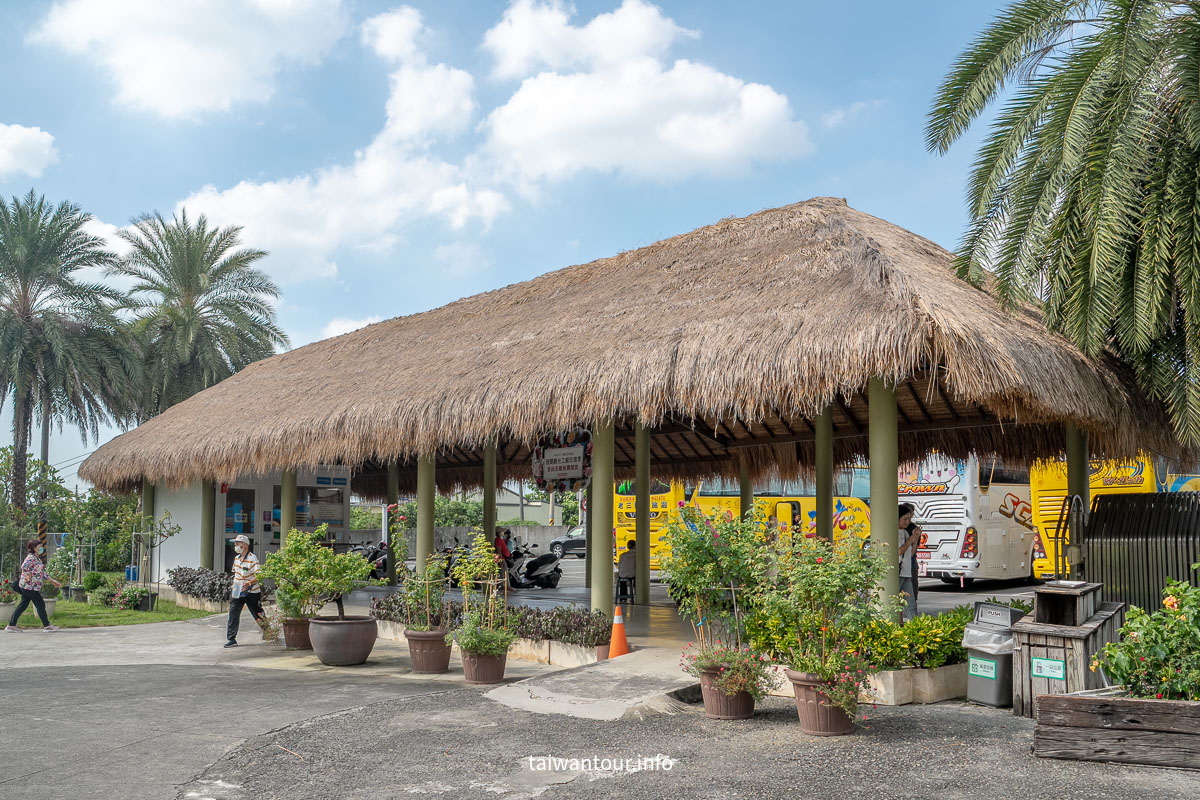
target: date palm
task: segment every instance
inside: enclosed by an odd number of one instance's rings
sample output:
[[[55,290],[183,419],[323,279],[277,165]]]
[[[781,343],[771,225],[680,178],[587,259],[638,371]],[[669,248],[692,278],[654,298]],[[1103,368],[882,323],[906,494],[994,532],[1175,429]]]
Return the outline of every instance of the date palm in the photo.
[[[256,360],[272,355],[278,347],[287,347],[288,339],[276,323],[273,302],[280,293],[275,283],[253,265],[267,254],[263,251],[239,247],[241,227],[211,227],[203,215],[193,223],[183,211],[169,222],[158,214],[143,217],[119,234],[132,248],[122,260],[109,268],[109,274],[134,279],[127,306],[133,313],[132,326],[145,358],[146,370],[139,401],[139,418],[144,420],[218,382]]]
[[[960,275],[978,284],[989,279],[1004,302],[1040,301],[1049,327],[1067,334],[1090,356],[1111,348],[1133,364],[1144,390],[1167,404],[1178,435],[1187,443],[1200,444],[1200,80],[1200,5],[1150,0],[1021,0],[1010,5],[957,59],[940,87],[927,121],[927,144],[932,151],[945,152],[993,102],[1006,97],[978,153],[966,189],[971,220],[956,258]]]
[[[124,412],[116,393],[136,375],[137,367],[113,309],[120,296],[109,287],[83,279],[86,270],[110,266],[114,259],[102,240],[87,233],[83,227],[91,218],[77,206],[66,202],[53,206],[32,193],[0,204],[0,398],[11,395],[14,412],[14,438],[12,503],[18,509],[26,509],[27,453],[35,412],[40,408],[44,430],[55,420],[78,426],[85,436],[97,434],[99,425]]]

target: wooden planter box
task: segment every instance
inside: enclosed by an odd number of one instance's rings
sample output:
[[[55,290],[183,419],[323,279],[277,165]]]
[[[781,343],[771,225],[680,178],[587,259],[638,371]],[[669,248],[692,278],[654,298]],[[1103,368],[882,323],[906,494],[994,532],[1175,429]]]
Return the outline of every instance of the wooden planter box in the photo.
[[[943,666],[935,669],[914,669],[912,679],[912,702],[920,704],[935,703],[967,696],[968,666],[965,662]]]
[[[1137,699],[1121,696],[1119,690],[1107,689],[1062,695],[1041,695],[1036,698],[1036,722],[1033,751],[1038,757],[1125,763],[1200,770],[1200,701]]]
[[[1013,711],[1016,716],[1034,717],[1034,698],[1044,695],[1069,694],[1105,688],[1103,674],[1089,670],[1091,659],[1105,644],[1119,639],[1119,631],[1124,621],[1124,604],[1112,602],[1100,603],[1097,611],[1081,625],[1064,625],[1044,623],[1025,617],[1012,625],[1015,641],[1013,668]],[[1045,603],[1040,593],[1036,602]]]

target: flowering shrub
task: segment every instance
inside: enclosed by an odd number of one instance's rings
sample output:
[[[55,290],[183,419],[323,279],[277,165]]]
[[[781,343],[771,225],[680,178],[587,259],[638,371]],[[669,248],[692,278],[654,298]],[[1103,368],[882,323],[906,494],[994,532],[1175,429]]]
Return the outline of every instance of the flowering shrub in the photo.
[[[1151,613],[1133,606],[1121,630],[1121,641],[1106,644],[1090,665],[1093,671],[1102,666],[1109,677],[1126,688],[1131,696],[1143,698],[1200,700],[1200,588],[1183,581],[1171,580],[1164,590],[1163,607]],[[1200,570],[1200,563],[1193,564],[1193,570]]]
[[[108,601],[108,605],[121,610],[137,610],[142,600],[149,597],[151,593],[149,589],[131,586],[126,586],[118,592]]]
[[[773,580],[764,581],[762,594],[747,627],[752,643],[778,662],[790,665],[794,670],[815,675],[829,683],[824,693],[832,704],[842,708],[852,718],[856,717],[858,688],[878,667],[862,645],[864,634],[871,624],[895,617],[894,603],[884,603],[874,590],[891,564],[882,546],[864,547],[862,538],[851,534],[831,543],[819,538],[797,538],[787,547],[778,548]]]
[[[4,579],[2,584],[0,584],[0,603],[16,603],[20,601],[20,595],[17,593],[15,585],[10,579]]]
[[[702,672],[716,671],[715,687],[725,695],[732,696],[741,691],[748,692],[757,701],[767,694],[778,682],[778,669],[765,654],[756,652],[749,647],[737,648],[719,644],[705,646],[689,643],[683,650],[681,665],[687,673],[699,677]]]

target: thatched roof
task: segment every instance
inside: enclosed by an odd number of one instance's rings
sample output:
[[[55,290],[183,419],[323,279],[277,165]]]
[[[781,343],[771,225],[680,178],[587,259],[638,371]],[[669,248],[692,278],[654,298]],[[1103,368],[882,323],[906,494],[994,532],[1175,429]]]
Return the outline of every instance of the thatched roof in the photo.
[[[412,316],[396,318],[263,360],[99,448],[80,468],[80,477],[113,489],[147,477],[174,485],[330,462],[356,466],[356,490],[382,491],[382,464],[393,458],[404,462],[403,484],[412,486],[414,454],[437,452],[440,486],[479,483],[483,442],[498,439],[502,476],[525,474],[530,442],[548,431],[615,417],[619,473],[633,465],[633,419],[651,425],[654,470],[662,476],[737,473],[733,453],[746,451],[756,473],[793,474],[812,459],[812,419],[825,404],[834,403],[836,457],[843,463],[866,454],[868,379],[881,376],[898,384],[901,459],[919,458],[933,447],[951,455],[993,451],[1016,461],[1055,456],[1062,450],[1064,421],[1088,429],[1096,456],[1131,456],[1141,448],[1179,454],[1164,417],[1115,363],[1087,360],[1063,337],[1046,332],[1035,311],[1004,313],[990,295],[954,278],[949,253],[929,240],[847,206],[843,199],[819,198],[698,229],[636,250],[558,271]]]

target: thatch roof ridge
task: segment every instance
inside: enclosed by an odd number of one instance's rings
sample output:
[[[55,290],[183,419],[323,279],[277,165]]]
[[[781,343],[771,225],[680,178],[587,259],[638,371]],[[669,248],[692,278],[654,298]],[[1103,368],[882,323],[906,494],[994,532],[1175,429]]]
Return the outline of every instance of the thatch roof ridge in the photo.
[[[1033,310],[1003,313],[990,294],[953,278],[950,253],[929,240],[850,207],[841,198],[818,198],[727,220],[613,256],[565,268],[412,315],[397,317],[263,360],[101,447],[81,466],[80,476],[102,485],[119,485],[145,476],[177,483],[201,477],[220,479],[287,466],[378,461],[458,447],[467,452],[494,438],[530,441],[545,431],[611,416],[637,417],[654,426],[668,417],[754,422],[773,412],[809,418],[831,400],[861,392],[871,376],[903,381],[938,364],[934,387],[1007,419],[1031,423],[1072,421],[1094,431],[1098,451],[1134,450],[1148,438],[1169,449],[1172,440],[1159,418],[1118,431],[1140,401],[1128,376],[1109,363],[1086,359],[1062,336],[1047,332]]]

